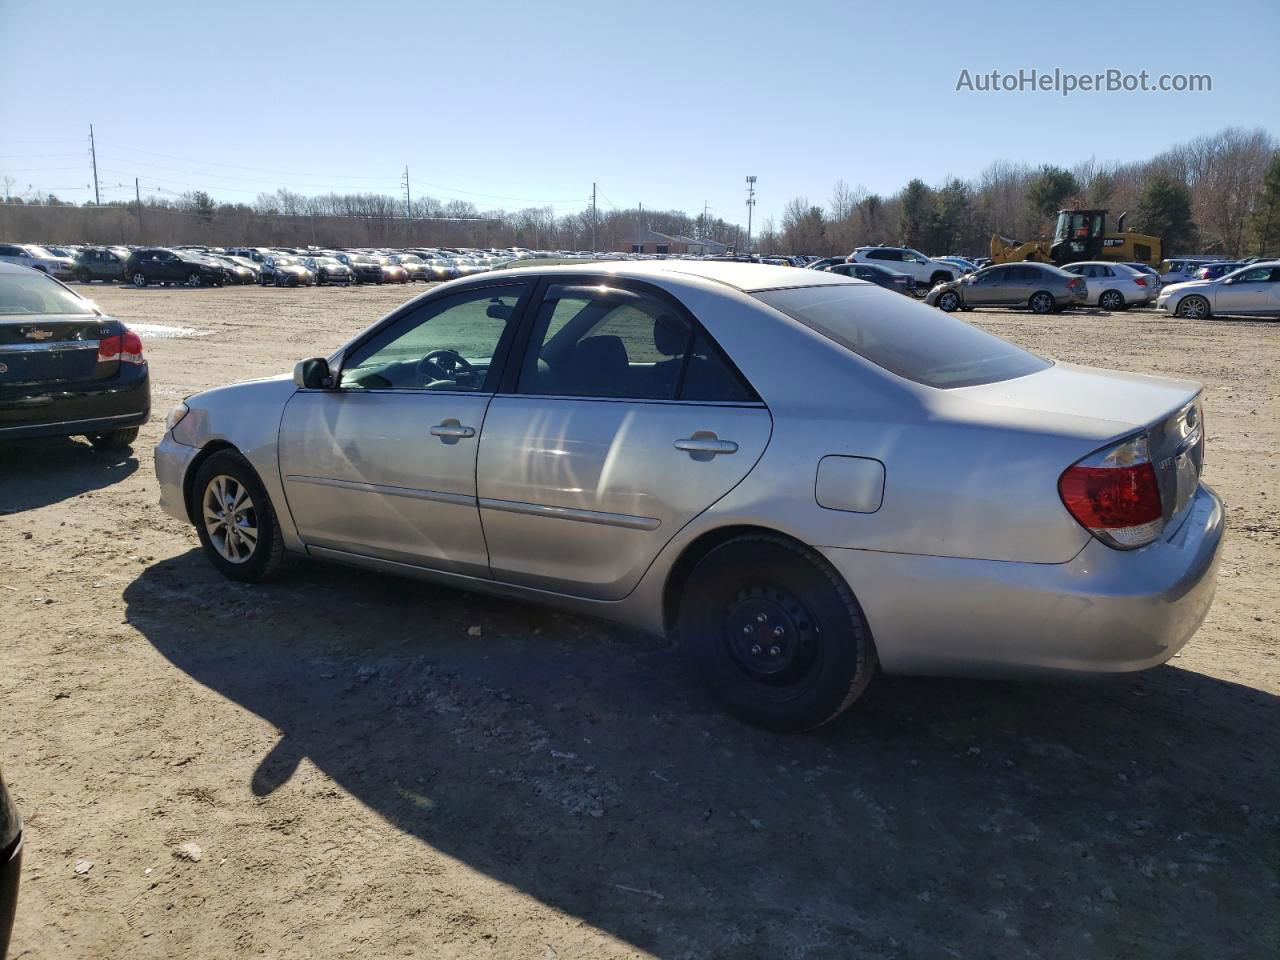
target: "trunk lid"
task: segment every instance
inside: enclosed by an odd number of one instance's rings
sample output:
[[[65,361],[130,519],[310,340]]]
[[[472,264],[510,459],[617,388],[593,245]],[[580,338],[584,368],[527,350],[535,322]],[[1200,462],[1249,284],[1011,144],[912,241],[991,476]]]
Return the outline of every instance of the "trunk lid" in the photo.
[[[11,316],[0,319],[0,388],[64,382],[80,382],[104,379],[117,375],[119,359],[98,363],[99,343],[107,337],[121,334],[123,326],[113,319],[99,316],[74,315]]]
[[[1201,385],[1192,381],[1107,370],[1057,362],[1051,368],[1020,378],[947,392],[1001,411],[1001,419],[1032,429],[1046,429],[1081,438],[1080,459],[1125,437],[1146,432],[1149,452],[1160,487],[1166,529],[1173,527],[1198,489],[1204,458],[1204,439]],[[1062,463],[1063,471],[1073,464]]]

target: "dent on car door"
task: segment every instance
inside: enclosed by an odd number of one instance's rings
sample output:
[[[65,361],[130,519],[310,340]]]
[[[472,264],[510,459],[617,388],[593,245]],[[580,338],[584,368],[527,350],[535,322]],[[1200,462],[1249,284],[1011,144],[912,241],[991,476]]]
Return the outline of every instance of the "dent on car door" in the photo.
[[[770,415],[735,369],[682,307],[656,291],[631,289],[605,279],[549,284],[536,312],[514,393],[495,396],[486,417],[477,470],[480,513],[495,579],[601,600],[621,599],[631,591],[661,549],[678,530],[738,484],[755,465],[767,445],[772,425]]]
[[[488,558],[476,505],[475,468],[480,433],[508,343],[514,334],[518,306],[529,284],[513,283],[472,289],[428,300],[376,330],[345,357],[336,389],[298,391],[285,408],[280,435],[280,463],[288,505],[299,534],[310,549],[332,550],[473,575],[488,575]]]

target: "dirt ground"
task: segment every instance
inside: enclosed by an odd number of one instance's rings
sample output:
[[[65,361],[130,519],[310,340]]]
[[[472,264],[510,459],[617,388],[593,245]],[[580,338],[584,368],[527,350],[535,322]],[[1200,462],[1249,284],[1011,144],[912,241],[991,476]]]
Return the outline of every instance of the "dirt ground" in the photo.
[[[1229,502],[1229,529],[1214,607],[1197,637],[1171,664],[1135,678],[1059,684],[882,678],[855,711],[813,736],[775,737],[728,720],[688,684],[667,644],[541,609],[313,563],[268,588],[226,583],[201,556],[193,531],[159,512],[151,454],[172,403],[207,386],[285,371],[299,358],[325,353],[415,291],[406,288],[134,290],[94,286],[90,292],[108,311],[144,327],[156,408],[132,455],[95,453],[82,439],[0,445],[0,763],[28,823],[27,853],[12,957],[27,958],[608,958],[1271,958],[1280,955],[1280,589],[1280,323],[1168,321],[1152,313],[970,314],[971,319],[1032,349],[1067,360],[1195,378],[1206,383],[1207,479]],[[156,337],[152,324],[191,328],[194,336]],[[183,859],[182,843],[201,847],[200,860]]]

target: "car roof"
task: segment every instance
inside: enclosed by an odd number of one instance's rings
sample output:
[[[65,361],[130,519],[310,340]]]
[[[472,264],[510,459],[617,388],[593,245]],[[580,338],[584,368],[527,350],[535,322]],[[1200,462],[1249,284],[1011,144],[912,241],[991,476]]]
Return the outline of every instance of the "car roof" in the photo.
[[[491,278],[497,276],[534,276],[552,274],[567,276],[609,274],[622,279],[655,280],[688,277],[711,281],[745,292],[792,287],[816,286],[821,284],[859,282],[837,275],[792,267],[725,261],[668,260],[664,261],[592,261],[587,263],[546,266],[515,266],[485,275]]]
[[[24,265],[0,261],[0,274],[10,274],[29,275],[33,273],[39,273],[43,276],[48,276],[43,272]]]

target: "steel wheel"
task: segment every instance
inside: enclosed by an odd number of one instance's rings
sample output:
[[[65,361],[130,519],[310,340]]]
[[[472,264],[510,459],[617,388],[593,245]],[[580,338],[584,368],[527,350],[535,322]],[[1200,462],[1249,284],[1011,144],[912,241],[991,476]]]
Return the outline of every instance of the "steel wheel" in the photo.
[[[1189,296],[1180,301],[1175,314],[1181,318],[1198,320],[1207,317],[1209,313],[1209,305],[1205,298],[1198,296]]]
[[[253,558],[258,542],[258,525],[256,508],[245,486],[234,478],[220,473],[212,478],[206,486],[202,503],[202,518],[212,546],[222,558],[233,564],[243,564]]]
[[[810,669],[817,655],[817,630],[812,616],[789,590],[772,584],[752,586],[741,590],[725,610],[726,631],[724,638],[731,660],[751,679],[771,684],[787,684],[803,677]]]
[[[1124,296],[1117,291],[1110,290],[1103,293],[1099,299],[1099,305],[1102,309],[1110,311],[1117,311],[1123,309],[1124,305]]]

